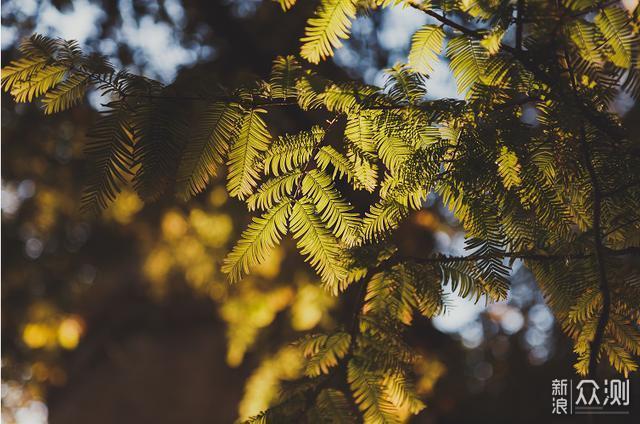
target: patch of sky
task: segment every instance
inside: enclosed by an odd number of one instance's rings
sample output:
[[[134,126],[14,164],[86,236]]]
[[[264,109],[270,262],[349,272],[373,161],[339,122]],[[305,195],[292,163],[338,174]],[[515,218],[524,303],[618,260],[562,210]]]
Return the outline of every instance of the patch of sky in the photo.
[[[39,8],[38,13],[37,25],[35,29],[35,33],[45,34],[51,36],[55,36],[70,40],[76,40],[81,44],[85,43],[87,39],[95,35],[97,31],[97,26],[107,17],[98,5],[92,3],[87,0],[75,0],[68,9],[61,11],[56,8],[48,1],[42,2]]]
[[[408,51],[412,34],[423,25],[427,23],[430,19],[425,14],[417,10],[410,8],[394,7],[385,9],[383,13],[382,25],[377,34],[381,46],[387,50],[400,53]],[[390,66],[394,62],[393,58],[390,58]],[[396,60],[402,60],[399,56]]]
[[[116,58],[119,43],[127,43],[134,51],[135,72],[139,72],[167,83],[174,79],[179,68],[203,59],[210,59],[215,53],[213,48],[195,43],[184,43],[181,39],[182,34],[180,30],[185,24],[185,12],[180,0],[165,0],[164,6],[172,23],[156,21],[150,16],[143,16],[138,22],[134,17],[133,0],[119,0],[118,4],[122,22],[121,26],[116,28],[110,39],[100,40],[99,47],[101,53],[108,55],[116,67],[121,67]],[[88,0],[75,0],[66,8],[60,11],[48,0],[38,2],[34,0],[3,1],[2,17],[11,16],[18,22],[37,17],[37,24],[33,31],[50,36],[76,40],[82,45],[97,35],[99,25],[106,17],[100,6]],[[2,25],[2,49],[14,48],[18,34],[16,28]],[[159,6],[157,1],[146,4],[151,11]]]
[[[262,1],[263,0],[226,0],[226,3],[231,6],[233,14],[238,17],[249,17],[253,15]]]
[[[119,8],[122,19],[122,25],[116,33],[116,41],[125,41],[134,49],[134,61],[141,70],[148,70],[164,82],[170,82],[175,78],[178,68],[195,62],[204,56],[209,58],[213,53],[212,49],[189,48],[194,46],[182,46],[175,28],[164,22],[157,22],[150,16],[143,16],[137,23],[133,16],[133,0],[119,0]],[[171,8],[173,14],[172,19],[176,18],[179,20],[184,11],[180,12],[181,5],[174,1]]]

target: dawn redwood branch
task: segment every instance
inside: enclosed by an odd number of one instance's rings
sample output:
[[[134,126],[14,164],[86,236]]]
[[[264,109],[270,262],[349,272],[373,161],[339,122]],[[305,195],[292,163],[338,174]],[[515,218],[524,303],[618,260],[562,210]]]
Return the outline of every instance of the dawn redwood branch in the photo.
[[[589,254],[550,254],[526,251],[528,252],[508,252],[497,254],[472,254],[465,256],[452,256],[442,255],[424,258],[420,257],[406,256],[399,255],[388,261],[384,264],[388,267],[404,262],[411,262],[419,264],[463,262],[474,262],[482,260],[503,259],[518,259],[536,261],[559,261],[588,259],[593,257]]]
[[[590,346],[590,354],[588,372],[591,379],[595,378],[598,356],[604,337],[604,331],[609,320],[611,299],[609,286],[606,273],[605,254],[605,248],[602,241],[601,216],[601,208],[602,196],[594,165],[592,161],[591,153],[587,144],[585,127],[582,124],[581,131],[580,140],[586,168],[590,178],[592,187],[593,207],[593,227],[595,254],[599,283],[599,288],[602,295],[602,307],[595,334]]]
[[[190,96],[168,95],[149,95],[127,95],[127,97],[132,98],[159,99],[183,101],[194,101],[217,102],[234,102],[240,104],[244,103],[240,99],[224,96]],[[246,105],[255,108],[260,107],[264,108],[275,107],[283,107],[297,105],[297,102],[289,101],[284,101],[276,100],[278,101],[250,102],[244,104]]]
[[[603,240],[601,217],[602,199],[602,193],[593,161],[591,152],[587,141],[585,123],[583,122],[580,127],[580,147],[582,151],[584,163],[589,176],[592,191],[593,207],[592,227],[593,233],[596,266],[598,275],[599,289],[602,295],[602,307],[594,336],[590,344],[590,352],[588,368],[588,373],[590,378],[594,379],[596,376],[598,357],[603,342],[605,329],[609,320],[611,302],[611,298],[606,269],[605,256],[605,248]],[[579,98],[572,66],[569,54],[565,46],[563,46],[566,63],[569,71],[571,88],[577,100]]]
[[[437,20],[443,24],[455,29],[467,35],[471,36],[475,38],[481,39],[483,37],[476,31],[468,28],[449,19],[444,16],[437,13],[431,10],[431,5],[428,3],[424,3],[414,0],[407,3],[411,7],[421,11]]]
[[[508,252],[496,254],[472,254],[465,256],[453,256],[441,255],[425,258],[419,257],[398,255],[382,263],[383,270],[404,262],[411,262],[419,264],[440,263],[467,262],[473,262],[481,260],[502,259],[518,259],[543,262],[546,261],[557,261],[580,260],[596,258],[597,254],[583,253],[561,254],[550,254],[532,251],[525,251],[521,252]],[[602,251],[603,255],[615,256],[634,255],[640,255],[640,247],[629,247],[621,249],[611,249],[603,246]]]
[[[502,110],[507,109],[511,107],[524,105],[528,103],[538,102],[541,101],[541,97],[529,96],[523,96],[525,97],[515,99],[498,105],[496,105],[496,110]]]
[[[524,24],[523,18],[524,12],[524,0],[518,0],[517,3],[516,31],[515,49],[522,51],[522,47]]]
[[[129,94],[125,96],[129,98],[156,99],[165,100],[188,101],[220,102],[233,102],[254,108],[263,107],[261,108],[278,107],[283,107],[297,105],[297,102],[289,101],[263,101],[243,103],[240,99],[226,96],[195,96],[173,95],[164,95],[152,94],[144,95],[134,94],[136,95]]]
[[[603,234],[603,238],[604,238],[627,226],[633,224],[637,222],[640,222],[640,218],[635,218],[633,219],[625,222],[618,225],[612,229],[609,230]]]
[[[127,93],[119,86],[109,79],[99,74],[94,74],[79,70],[75,71],[86,76],[103,87],[109,87],[112,91],[117,92],[122,99],[130,98],[134,99],[169,100],[181,101],[228,102],[233,102],[254,108],[283,107],[297,105],[297,101],[273,100],[267,98],[263,101],[244,102],[240,99],[229,96],[214,96],[192,95],[155,94],[133,94]]]

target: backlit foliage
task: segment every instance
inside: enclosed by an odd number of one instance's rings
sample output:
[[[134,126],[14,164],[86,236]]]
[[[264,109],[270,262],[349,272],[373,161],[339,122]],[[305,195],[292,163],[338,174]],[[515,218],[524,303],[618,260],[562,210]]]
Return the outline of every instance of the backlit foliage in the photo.
[[[352,21],[355,17],[356,11],[356,0],[326,0],[321,3],[313,18],[309,18],[305,32],[305,36],[300,40],[302,41],[301,56],[313,63],[318,63],[329,56],[333,56],[333,49],[341,47],[341,40],[349,37],[350,29]]]
[[[579,374],[595,373],[598,358],[605,358],[621,374],[635,372],[640,348],[638,243],[640,239],[640,198],[638,140],[630,138],[612,106],[620,92],[640,100],[640,29],[638,7],[631,11],[616,2],[562,1],[553,4],[536,0],[487,2],[395,0],[321,0],[301,39],[301,58],[313,64],[330,57],[348,35],[357,11],[374,11],[381,7],[414,7],[439,22],[422,27],[413,36],[408,62],[389,68],[384,88],[323,78],[315,69],[293,56],[275,58],[270,79],[247,87],[203,90],[170,86],[113,69],[103,57],[83,55],[75,43],[35,36],[23,42],[23,57],[3,68],[2,86],[19,102],[41,101],[46,113],[62,112],[81,101],[89,85],[110,99],[89,136],[86,155],[92,167],[82,205],[91,212],[104,207],[129,185],[146,201],[173,190],[183,198],[201,192],[226,164],[227,191],[257,213],[221,266],[231,282],[238,282],[269,257],[285,237],[290,237],[331,294],[358,293],[353,318],[330,333],[307,336],[295,345],[301,359],[300,371],[260,368],[255,378],[271,382],[260,407],[269,408],[250,422],[302,422],[319,416],[337,422],[353,422],[356,409],[366,423],[397,422],[425,408],[413,384],[419,357],[406,342],[403,334],[416,315],[431,317],[447,309],[442,287],[474,300],[498,301],[507,298],[512,261],[520,258],[532,272],[566,334],[574,340]],[[468,256],[408,256],[391,244],[390,235],[413,212],[422,208],[429,194],[437,195],[465,228]],[[426,98],[425,80],[439,56],[446,55],[464,101]],[[313,110],[314,127],[281,134],[269,119],[272,106],[301,113]],[[348,198],[356,191],[369,193],[368,211],[358,213]],[[248,343],[240,341],[230,361],[237,363]],[[280,378],[293,379],[274,395]],[[295,1],[278,1],[285,11],[294,6]],[[274,300],[269,316],[284,306]],[[295,354],[285,348],[275,356]]]

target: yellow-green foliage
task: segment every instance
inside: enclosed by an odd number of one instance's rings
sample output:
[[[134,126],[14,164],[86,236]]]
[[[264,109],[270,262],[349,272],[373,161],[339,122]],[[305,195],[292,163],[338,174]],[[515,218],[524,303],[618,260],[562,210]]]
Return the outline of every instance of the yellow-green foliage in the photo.
[[[328,373],[329,369],[337,365],[339,360],[347,354],[351,341],[351,337],[348,333],[340,332],[329,336],[323,334],[311,335],[299,341],[299,346],[306,360],[305,373],[307,376],[314,377]]]
[[[427,25],[415,32],[412,38],[411,49],[408,58],[409,65],[417,72],[428,74],[433,70],[433,65],[438,59],[438,55],[440,54],[445,36],[444,28],[434,25]]]
[[[316,270],[331,291],[336,294],[345,286],[340,283],[345,281],[346,273],[343,264],[343,259],[340,254],[340,247],[338,241],[321,221],[314,205],[308,199],[302,199],[294,204],[291,217],[290,228],[293,236],[297,241],[297,245],[301,253],[306,256],[307,260]]]
[[[238,135],[232,143],[229,151],[227,164],[229,168],[227,187],[230,195],[242,199],[252,194],[259,178],[259,173],[258,160],[261,153],[267,150],[271,138],[266,124],[260,115],[267,112],[262,109],[255,109],[246,113],[243,119]]]
[[[222,270],[229,275],[231,282],[238,282],[249,270],[251,265],[260,263],[264,261],[269,251],[277,245],[287,231],[287,221],[291,212],[291,205],[289,201],[283,201],[261,217],[254,218],[253,221],[243,233],[237,245],[225,260]]]
[[[275,58],[269,80],[233,89],[203,90],[196,85],[175,87],[113,69],[104,58],[83,55],[75,43],[35,35],[21,45],[22,57],[2,69],[2,87],[20,102],[41,101],[46,113],[57,113],[80,103],[89,87],[96,88],[109,100],[89,134],[86,151],[91,171],[82,205],[94,214],[109,204],[124,187],[131,186],[146,201],[173,191],[184,198],[200,193],[225,167],[228,192],[256,213],[221,266],[231,282],[239,282],[289,234],[306,262],[316,271],[330,295],[339,296],[347,287],[358,284],[355,315],[330,333],[310,336],[270,358],[256,372],[248,391],[266,393],[247,413],[272,406],[250,422],[313,422],[319,415],[335,422],[395,423],[425,407],[411,382],[417,355],[405,342],[403,335],[417,313],[430,317],[447,309],[442,287],[448,285],[454,294],[474,300],[498,301],[507,298],[512,260],[522,259],[534,276],[563,330],[574,342],[579,374],[591,373],[595,359],[602,356],[623,375],[636,371],[639,346],[640,271],[637,260],[640,225],[640,156],[632,154],[638,148],[611,106],[621,92],[640,99],[638,14],[615,4],[589,12],[596,1],[559,2],[562,13],[549,14],[545,2],[525,1],[525,28],[512,19],[516,2],[452,2],[321,0],[314,16],[308,20],[301,46],[301,57],[314,64],[331,56],[347,37],[357,12],[397,5],[421,10],[440,22],[422,27],[413,35],[408,62],[389,68],[384,88],[349,81],[331,81],[294,55]],[[423,208],[428,195],[437,198],[459,221],[467,236],[467,256],[407,257],[392,244],[390,235],[415,211]],[[465,100],[429,99],[424,79],[443,51]],[[292,115],[296,128],[283,128],[268,112],[272,106]],[[536,110],[536,125],[521,120],[524,106]],[[290,373],[275,364],[284,357],[299,363]],[[240,340],[233,356],[238,363],[250,341]],[[274,394],[282,378],[295,379],[290,388]],[[365,204],[352,208],[356,191],[364,191]],[[516,33],[522,47],[509,44],[507,33]],[[283,10],[289,10],[296,1],[278,0]],[[316,124],[302,127],[301,113]],[[349,399],[354,399],[361,416],[356,418]],[[334,387],[326,382],[347,377]],[[281,306],[271,307],[269,317]]]
[[[238,130],[237,125],[241,118],[241,111],[239,105],[235,103],[214,102],[210,105],[205,106],[199,114],[200,125],[194,129],[192,135],[187,142],[179,164],[177,182],[179,193],[186,198],[190,195],[196,194],[204,189],[212,176],[217,175],[219,165],[223,163],[231,142],[235,139]],[[247,131],[247,136],[251,133]]]
[[[338,48],[342,46],[341,40],[349,37],[352,21],[355,17],[356,9],[356,0],[322,0],[320,5],[317,10],[314,17],[309,19],[305,31],[305,35],[302,39],[301,56],[312,63],[318,63],[328,57],[333,55],[333,49]]]

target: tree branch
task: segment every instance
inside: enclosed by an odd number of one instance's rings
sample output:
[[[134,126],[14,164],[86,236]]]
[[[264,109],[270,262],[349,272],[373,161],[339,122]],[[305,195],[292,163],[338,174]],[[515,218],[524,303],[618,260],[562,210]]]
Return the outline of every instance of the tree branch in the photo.
[[[637,222],[640,222],[640,218],[635,218],[631,220],[630,220],[618,225],[612,229],[609,230],[603,234],[603,238],[604,238],[625,227],[625,226],[633,224]]]
[[[588,371],[590,378],[594,379],[596,374],[598,358],[604,337],[605,328],[609,320],[611,299],[606,270],[605,255],[605,248],[602,240],[601,213],[602,193],[593,161],[591,152],[587,141],[585,123],[583,122],[580,127],[580,146],[582,151],[584,163],[588,173],[592,188],[593,208],[592,228],[593,232],[595,256],[599,282],[599,289],[602,295],[602,310],[597,324],[596,331],[590,345],[590,353]],[[575,95],[576,99],[579,99],[578,93],[575,83],[575,78],[569,54],[565,46],[563,46],[565,59],[570,76],[570,82],[572,90]]]
[[[586,131],[583,123],[580,130],[580,142],[586,168],[590,178],[592,187],[593,207],[593,228],[595,255],[599,279],[599,288],[602,295],[602,308],[595,334],[590,346],[590,354],[588,371],[591,379],[595,378],[598,355],[603,342],[605,329],[609,319],[611,299],[609,286],[606,273],[605,254],[605,248],[602,241],[601,216],[601,206],[602,196],[594,165],[586,138]]]
[[[431,5],[428,3],[424,3],[413,0],[409,2],[408,1],[408,5],[413,8],[421,11],[437,20],[442,23],[463,33],[463,34],[471,36],[478,39],[482,38],[480,34],[476,31],[468,28],[449,19],[444,16],[437,13],[431,10]]]
[[[524,0],[518,0],[517,3],[516,31],[515,49],[522,51],[522,44],[524,24],[523,18],[524,12]]]
[[[147,94],[130,94],[123,91],[121,87],[99,74],[93,74],[79,70],[75,71],[86,76],[100,85],[109,87],[114,91],[122,98],[156,99],[182,101],[195,101],[214,102],[218,101],[225,102],[235,102],[243,104],[242,100],[229,96],[214,96],[192,95]],[[297,105],[297,101],[284,101],[280,100],[274,101],[263,97],[255,96],[265,101],[253,101],[249,103],[244,103],[244,105],[253,108],[283,107]]]
[[[425,258],[419,257],[398,255],[386,262],[389,267],[404,262],[411,262],[419,264],[442,263],[465,262],[474,262],[482,260],[503,259],[507,258],[537,261],[555,261],[578,260],[593,258],[591,254],[549,254],[528,251],[524,252],[506,252],[503,254],[473,254],[466,256],[448,256],[444,255]]]

